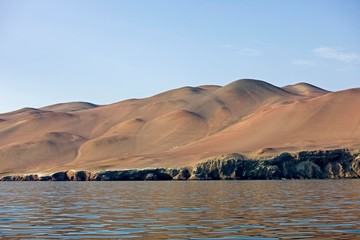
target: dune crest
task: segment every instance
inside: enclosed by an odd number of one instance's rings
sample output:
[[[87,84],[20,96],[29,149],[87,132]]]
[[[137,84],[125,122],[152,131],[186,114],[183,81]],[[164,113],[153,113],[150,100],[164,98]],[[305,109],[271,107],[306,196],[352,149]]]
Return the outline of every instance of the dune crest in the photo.
[[[299,83],[292,85],[288,85],[282,88],[285,90],[291,93],[304,96],[314,97],[330,93],[330,91],[328,91],[310,84],[302,82],[303,83]]]
[[[41,110],[57,112],[71,112],[98,107],[98,105],[86,102],[72,102],[68,103],[62,103],[56,104],[41,108]]]
[[[96,170],[122,168],[173,167],[191,166],[210,158],[223,154],[240,153],[250,158],[273,156],[285,151],[294,152],[305,150],[318,150],[342,148],[360,149],[360,88],[351,89],[335,92],[330,92],[307,83],[300,83],[286,86],[281,88],[260,80],[241,79],[224,86],[206,85],[195,87],[185,87],[167,91],[144,99],[131,99],[108,105],[99,106],[91,103],[81,102],[61,103],[37,109],[33,108],[25,108],[12,112],[0,114],[0,176],[7,174],[28,173],[37,171],[48,172],[55,170],[74,169]]]

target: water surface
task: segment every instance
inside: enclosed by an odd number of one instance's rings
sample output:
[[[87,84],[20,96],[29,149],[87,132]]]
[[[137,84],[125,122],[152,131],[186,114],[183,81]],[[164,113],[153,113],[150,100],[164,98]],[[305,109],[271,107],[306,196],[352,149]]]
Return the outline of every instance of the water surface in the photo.
[[[164,182],[0,182],[0,239],[12,238],[55,239],[113,238],[117,239],[136,238],[159,239],[275,239],[317,239],[322,238],[331,239],[360,239],[360,180],[302,180],[297,181],[196,181],[178,182],[174,181]]]

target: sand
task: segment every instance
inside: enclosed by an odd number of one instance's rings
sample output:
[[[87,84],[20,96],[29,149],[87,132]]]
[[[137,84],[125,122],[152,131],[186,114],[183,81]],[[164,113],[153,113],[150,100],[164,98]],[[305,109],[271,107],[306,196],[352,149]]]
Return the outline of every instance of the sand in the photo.
[[[40,109],[26,108],[0,115],[0,175],[37,172],[47,172],[70,169],[83,169],[88,170],[155,167],[177,167],[193,165],[208,158],[229,153],[241,153],[249,157],[258,157],[275,155],[285,151],[293,151],[342,148],[360,149],[360,87],[337,92],[330,92],[306,83],[302,83],[286,86],[281,88],[262,81],[243,79],[231,83],[225,86],[207,85],[196,87],[185,87],[172,90],[144,99],[131,99],[109,105],[99,106],[85,102],[63,103],[45,107]]]

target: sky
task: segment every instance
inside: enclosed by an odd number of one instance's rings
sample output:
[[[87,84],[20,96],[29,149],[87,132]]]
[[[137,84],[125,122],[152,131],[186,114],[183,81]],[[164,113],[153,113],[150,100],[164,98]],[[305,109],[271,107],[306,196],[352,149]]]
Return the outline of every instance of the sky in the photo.
[[[175,0],[6,0],[0,0],[0,112],[6,112],[26,107],[41,107],[61,102],[84,101],[99,104],[108,104],[131,98],[144,98],[171,89],[186,86],[197,86],[207,84],[225,85],[238,79],[247,78],[263,80],[280,87],[301,82],[306,82],[332,91],[360,87],[360,1],[356,0]]]

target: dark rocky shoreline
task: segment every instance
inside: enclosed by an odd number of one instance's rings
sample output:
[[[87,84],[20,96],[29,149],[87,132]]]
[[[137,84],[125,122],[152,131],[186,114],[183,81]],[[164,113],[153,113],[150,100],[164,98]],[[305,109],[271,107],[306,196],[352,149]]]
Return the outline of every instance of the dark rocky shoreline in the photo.
[[[254,180],[277,179],[331,179],[354,178],[360,178],[360,154],[351,152],[347,149],[338,149],[334,150],[304,151],[292,154],[288,153],[283,153],[275,157],[263,159],[249,159],[239,154],[230,154],[221,156],[198,164],[192,167],[176,168],[131,169],[125,170],[110,170],[96,171],[92,172],[83,170],[77,171],[72,170],[57,172],[47,176],[40,176],[36,174],[20,175],[11,175],[2,177],[0,181],[133,181],[156,180]]]

